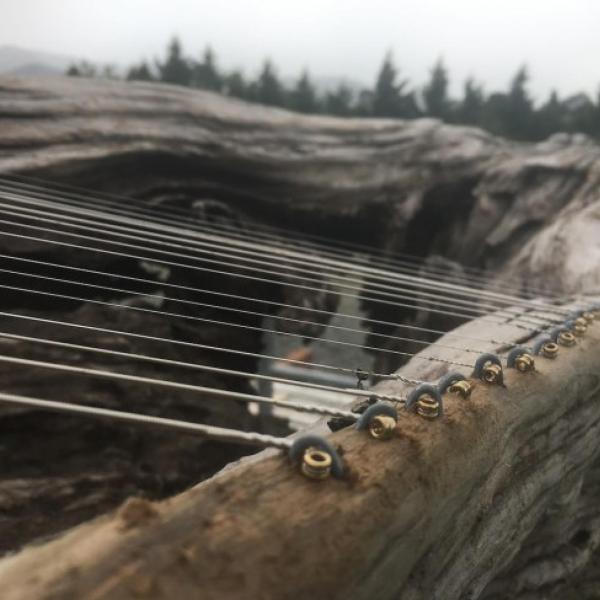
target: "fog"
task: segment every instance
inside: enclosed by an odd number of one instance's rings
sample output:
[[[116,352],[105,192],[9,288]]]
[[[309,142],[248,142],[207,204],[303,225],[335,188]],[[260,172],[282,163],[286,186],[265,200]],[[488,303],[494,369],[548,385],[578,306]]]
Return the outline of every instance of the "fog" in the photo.
[[[295,76],[304,66],[316,77],[343,77],[365,84],[371,84],[386,50],[391,49],[403,75],[415,85],[423,84],[433,63],[441,56],[449,68],[453,93],[457,92],[465,78],[472,75],[490,89],[503,89],[519,66],[526,63],[532,76],[530,88],[538,100],[555,87],[562,95],[583,91],[595,95],[600,79],[598,60],[600,53],[600,3],[590,0],[505,0],[501,2],[474,0],[421,0],[417,1],[297,0],[230,1],[142,0],[0,0],[0,45],[9,44],[122,65],[161,54],[173,33],[179,35],[188,53],[199,55],[207,43],[212,46],[223,69],[238,67],[253,75],[267,55],[275,61],[283,77]]]

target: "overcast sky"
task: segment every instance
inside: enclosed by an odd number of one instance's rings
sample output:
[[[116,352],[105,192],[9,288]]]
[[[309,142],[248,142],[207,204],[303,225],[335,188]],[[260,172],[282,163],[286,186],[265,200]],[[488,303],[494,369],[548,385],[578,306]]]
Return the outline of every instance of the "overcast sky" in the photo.
[[[526,63],[532,75],[531,90],[538,99],[555,86],[563,96],[582,90],[594,95],[600,83],[600,0],[211,0],[0,0],[0,45],[9,44],[87,58],[104,63],[126,64],[162,53],[168,39],[177,33],[188,52],[199,55],[206,44],[212,45],[223,68],[240,67],[248,73],[255,73],[266,56],[272,57],[284,77],[293,76],[306,66],[314,76],[342,76],[371,85],[386,49],[391,49],[401,70],[417,86],[425,80],[433,62],[441,55],[449,68],[455,92],[469,74],[483,82],[487,89],[504,88],[519,65]]]

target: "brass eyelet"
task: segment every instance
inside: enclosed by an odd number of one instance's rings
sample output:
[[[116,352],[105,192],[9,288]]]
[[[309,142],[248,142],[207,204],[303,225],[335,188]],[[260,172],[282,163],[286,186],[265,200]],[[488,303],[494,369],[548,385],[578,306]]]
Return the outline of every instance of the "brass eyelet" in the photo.
[[[379,440],[385,440],[390,439],[396,430],[397,422],[393,417],[386,415],[377,415],[371,419],[368,428],[369,432],[372,437]]]
[[[570,347],[576,344],[576,340],[575,336],[572,332],[568,331],[563,331],[558,334],[557,339],[557,343],[562,346]]]
[[[322,480],[327,478],[330,476],[332,463],[332,458],[330,454],[318,448],[310,447],[305,450],[301,466],[301,471],[306,477],[317,480]]]
[[[547,342],[542,346],[541,351],[542,355],[546,358],[553,359],[557,357],[559,350],[559,345],[553,342]]]
[[[514,364],[516,369],[520,372],[524,373],[525,372],[533,371],[535,368],[535,362],[533,358],[530,354],[524,353],[517,357]]]
[[[495,363],[489,362],[484,365],[482,372],[482,379],[487,383],[491,384],[500,383],[502,378],[502,367]]]
[[[473,384],[467,380],[459,380],[447,387],[447,392],[454,394],[459,395],[463,398],[468,398],[470,395],[473,388]]]
[[[424,418],[429,419],[434,419],[438,417],[440,413],[440,408],[438,400],[427,394],[422,394],[418,399],[416,405],[416,412]]]

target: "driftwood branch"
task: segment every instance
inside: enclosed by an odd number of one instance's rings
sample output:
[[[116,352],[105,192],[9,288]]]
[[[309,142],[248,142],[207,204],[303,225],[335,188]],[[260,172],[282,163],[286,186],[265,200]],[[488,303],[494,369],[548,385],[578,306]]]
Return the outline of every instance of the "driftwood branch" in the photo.
[[[312,485],[293,473],[281,457],[268,457],[228,471],[199,487],[158,506],[135,500],[118,514],[74,530],[68,537],[0,563],[3,598],[151,597],[196,596],[199,588],[220,598],[243,597],[338,597],[351,589],[360,597],[444,598],[567,597],[575,589],[564,581],[594,559],[598,538],[596,507],[598,470],[595,460],[597,356],[592,335],[578,349],[563,352],[556,363],[541,361],[539,373],[505,390],[478,390],[470,403],[452,402],[446,421],[431,424],[405,418],[400,439],[377,446],[349,431],[336,434],[355,473],[349,481]],[[513,144],[471,128],[447,126],[435,120],[399,121],[309,117],[224,99],[209,93],[158,85],[69,79],[26,80],[0,77],[0,174],[25,174],[132,197],[165,207],[183,207],[248,233],[255,222],[283,225],[425,257],[439,254],[470,267],[484,268],[508,288],[564,293],[597,291],[600,284],[598,260],[600,148],[581,136],[556,136],[539,145]],[[1,411],[0,552],[16,549],[25,541],[52,534],[117,505],[127,496],[163,497],[177,493],[239,455],[236,449],[148,434],[102,424],[82,428],[79,421],[27,412]],[[220,412],[189,399],[180,404],[164,394],[138,398],[126,386],[99,386],[79,380],[70,389],[81,401],[112,407],[148,400],[157,414],[248,426],[245,411]],[[47,249],[43,243],[1,240],[3,253],[151,278],[145,266],[133,261],[110,261]],[[24,306],[8,292],[0,300],[3,310],[101,325],[108,316],[90,304],[36,302]],[[144,319],[126,324],[135,331],[154,331],[172,339],[197,339],[223,346],[223,332],[217,328],[182,327],[180,323]],[[458,324],[422,308],[390,311],[374,303],[364,303],[369,317],[442,329]],[[65,394],[65,382],[36,372],[22,376],[5,369],[1,374],[7,392]],[[299,298],[283,277],[280,286],[243,288],[247,295],[277,297],[289,303],[335,309],[325,288]],[[131,352],[150,353],[157,349],[117,337],[89,338],[85,342]],[[436,378],[444,369],[412,363],[404,368],[409,375]],[[193,360],[254,371],[256,362],[223,363],[219,357],[194,355]],[[229,345],[261,352],[260,336],[238,336]],[[202,286],[205,282],[172,270],[167,281]],[[244,383],[212,379],[195,382],[229,388]],[[37,350],[20,344],[12,353],[35,358]],[[580,599],[598,578],[581,576]],[[389,348],[411,352],[422,347],[395,341]],[[399,363],[378,359],[377,370],[391,372]],[[163,292],[158,276],[154,284],[136,293]],[[460,276],[461,269],[447,261],[449,276]],[[503,331],[504,339],[515,339],[523,331]],[[27,332],[44,337],[49,331],[41,326]],[[479,338],[484,323],[467,330]],[[279,502],[294,492],[290,507]],[[382,328],[373,332],[405,334]],[[226,289],[239,294],[239,283]],[[191,358],[174,352],[172,359]]]
[[[431,423],[415,415],[402,416],[395,439],[378,443],[350,428],[332,435],[351,471],[346,480],[317,483],[306,480],[281,456],[265,452],[164,503],[130,500],[119,511],[76,529],[57,540],[0,562],[0,582],[5,600],[88,598],[192,598],[201,593],[204,598],[389,598],[426,599],[527,597],[578,573],[600,541],[600,519],[596,501],[600,423],[600,324],[594,324],[576,348],[562,350],[557,360],[538,358],[536,373],[506,372],[506,388],[478,384],[469,400],[446,396],[445,417]],[[413,359],[404,373],[431,375],[430,363]],[[477,320],[460,328],[466,336],[482,329]],[[510,326],[501,326],[494,333],[515,336]],[[388,382],[380,387],[387,391],[398,386]]]

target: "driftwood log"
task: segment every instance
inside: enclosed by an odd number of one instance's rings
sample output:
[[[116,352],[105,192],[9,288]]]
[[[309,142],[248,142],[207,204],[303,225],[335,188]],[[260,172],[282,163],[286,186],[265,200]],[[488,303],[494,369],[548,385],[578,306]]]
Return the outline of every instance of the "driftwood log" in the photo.
[[[344,480],[307,481],[281,456],[266,451],[167,501],[156,503],[132,499],[115,513],[79,527],[59,539],[0,562],[0,582],[5,600],[42,599],[46,600],[163,598],[258,599],[352,598],[356,599],[565,598],[564,581],[577,577],[600,543],[600,515],[597,502],[600,419],[600,323],[595,323],[576,347],[562,350],[556,360],[538,358],[535,373],[506,372],[506,388],[479,383],[468,400],[446,395],[444,418],[431,422],[407,413],[400,419],[396,437],[387,442],[377,442],[351,428],[332,434],[350,471]],[[441,367],[414,359],[401,372],[426,377],[438,375]],[[475,321],[460,328],[465,335],[474,335],[490,324]],[[521,335],[509,325],[492,328],[494,335]],[[389,382],[380,389],[398,392],[398,384]],[[461,357],[460,351],[445,351],[440,357]]]
[[[403,121],[323,118],[249,105],[208,93],[150,84],[52,78],[43,80],[0,78],[0,174],[26,175],[132,197],[165,207],[189,208],[213,221],[250,231],[254,222],[286,226],[380,248],[384,253],[406,252],[437,262],[436,253],[446,257],[449,272],[462,273],[459,264],[486,269],[497,285],[556,294],[597,291],[600,286],[600,147],[582,136],[558,135],[538,145],[509,143],[473,128],[448,126],[434,120]],[[57,532],[116,506],[128,496],[167,497],[210,475],[218,468],[241,455],[241,450],[217,447],[186,438],[173,445],[172,438],[96,423],[82,430],[79,421],[27,411],[1,411],[0,553]],[[501,554],[491,537],[438,539],[437,544],[455,543],[456,555],[478,541],[502,555],[484,576],[474,573],[472,589],[465,584],[466,573],[455,579],[463,588],[442,588],[451,581],[438,573],[439,587],[410,571],[423,590],[504,598],[510,585],[533,597],[586,597],[561,581],[578,572],[595,550],[594,469],[589,467],[588,450],[573,446],[573,456],[581,454],[581,474],[586,483],[562,530],[537,520],[528,530],[532,540],[502,538]],[[47,303],[22,305],[19,297],[3,293],[1,309],[42,316],[61,315],[65,320],[101,325],[107,316],[87,303]],[[255,428],[244,411],[216,414],[206,403],[176,403],[167,395],[148,397],[157,414]],[[395,309],[365,302],[363,308],[375,319],[419,324],[437,329],[459,324],[423,309]],[[132,329],[161,331],[166,337],[222,343],[224,332],[217,328],[182,327],[181,323],[141,319]],[[73,390],[84,403],[130,408],[131,389],[99,386],[79,380]],[[3,370],[1,376],[9,391],[43,396],[46,389],[60,394],[64,383],[37,372],[24,377]],[[49,255],[46,246],[1,239],[1,252],[79,266],[90,258],[57,251]],[[322,307],[332,300],[323,281],[323,292],[298,299],[282,277],[281,285],[244,289],[247,294]],[[562,429],[547,447],[548,453],[562,440],[569,449],[568,405],[559,403],[549,414]],[[148,277],[144,266],[131,261],[103,261],[92,265],[103,270]],[[426,480],[437,500],[451,491],[456,471],[438,469],[434,483]],[[130,353],[156,350],[120,338],[103,339],[103,345]],[[250,371],[257,367],[253,361],[224,362],[222,356],[196,356],[193,359]],[[230,345],[261,352],[263,342],[258,336],[239,336]],[[400,365],[388,355],[377,357],[376,370],[390,372]],[[472,456],[475,462],[487,458],[487,442],[468,425],[482,455]],[[539,488],[541,504],[545,507],[555,495],[555,482]],[[195,381],[232,389],[246,383],[221,379]],[[360,568],[349,567],[338,588],[348,590]],[[25,345],[11,348],[11,353],[37,357],[39,350]],[[411,352],[422,347],[395,342],[389,348]],[[402,587],[410,599],[410,580],[383,581]],[[372,547],[367,545],[358,555],[370,565]],[[170,272],[169,281],[177,283],[190,274]],[[284,469],[278,471],[286,482],[299,483]],[[217,491],[226,473],[206,486]],[[543,463],[546,455],[534,453],[531,464]],[[562,575],[557,580],[552,561],[559,560]],[[50,578],[61,585],[67,580],[58,572]],[[454,465],[470,460],[458,451]],[[490,428],[490,444],[502,433]],[[160,277],[149,291],[161,293]],[[575,521],[585,525],[568,536]],[[128,370],[144,374],[138,365],[127,365]],[[544,564],[540,552],[550,548]],[[130,585],[118,576],[115,585]],[[226,291],[239,292],[235,282]],[[560,401],[575,402],[576,394]],[[380,328],[370,333],[394,333]]]
[[[495,137],[475,128],[450,126],[433,119],[406,121],[307,116],[246,103],[205,92],[163,85],[68,78],[26,79],[2,77],[0,81],[0,173],[26,174],[146,200],[153,205],[192,207],[216,221],[223,220],[243,228],[249,222],[270,223],[374,246],[388,252],[404,252],[423,257],[439,254],[464,266],[483,268],[514,287],[559,293],[594,289],[600,285],[600,270],[597,263],[600,174],[600,147],[586,136],[558,134],[539,144],[515,143]],[[366,303],[365,308],[377,319],[421,322],[432,317],[410,309],[403,311]],[[392,371],[399,364],[380,358],[379,370]],[[285,287],[275,293],[291,294]]]

